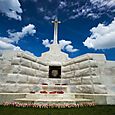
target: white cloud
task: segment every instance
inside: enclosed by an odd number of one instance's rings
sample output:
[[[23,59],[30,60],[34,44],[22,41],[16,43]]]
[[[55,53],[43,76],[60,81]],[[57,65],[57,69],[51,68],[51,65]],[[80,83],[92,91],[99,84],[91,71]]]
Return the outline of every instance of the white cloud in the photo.
[[[9,36],[7,37],[0,37],[0,48],[1,50],[8,49],[17,50],[18,49],[19,50],[21,48],[14,46],[16,45],[11,44],[15,42],[18,43],[19,40],[23,38],[24,38],[24,36],[28,35],[32,35],[36,33],[35,26],[31,24],[30,24],[27,26],[23,27],[21,32],[17,32],[11,33],[12,32],[8,31]]]
[[[99,14],[91,13],[87,14],[87,17],[92,17],[94,19],[99,18]]]
[[[10,43],[5,42],[0,40],[0,50],[16,50],[20,51],[22,49],[18,46],[16,46]]]
[[[53,20],[58,16],[55,15],[51,15],[53,16],[44,16],[44,19],[47,20]]]
[[[20,14],[24,11],[22,11],[20,2],[17,0],[0,0],[0,12],[4,13],[5,15],[9,17],[17,20],[21,20],[21,16],[18,14]]]
[[[18,51],[22,51],[32,56],[34,56],[34,54],[30,52],[25,50],[26,51],[22,50],[19,46],[16,46],[12,44],[4,42],[0,40],[0,52],[6,50],[11,50]]]
[[[65,17],[67,18],[63,20],[67,20],[66,21],[68,20],[75,19],[81,16],[90,18],[95,19],[99,18],[104,15],[105,15],[110,18],[113,18],[113,14],[115,11],[113,6],[115,6],[115,0],[82,0],[84,1],[80,0],[73,0],[75,1],[67,0],[60,0],[56,1],[56,3],[53,7],[53,5],[55,2],[55,0],[47,0],[49,1],[49,5],[45,4],[44,3],[41,8],[41,5],[39,5],[38,10],[38,12],[42,13],[43,17],[45,20],[49,20],[54,19],[55,15],[57,15],[57,11],[60,15],[61,12],[62,16],[63,14],[62,21],[64,16]],[[55,5],[55,9],[54,7]]]
[[[61,40],[60,39],[59,43],[61,47],[61,49],[62,49],[66,48],[64,47],[72,43],[71,41]]]
[[[67,6],[67,3],[63,1],[60,1],[59,5],[59,9],[62,9]]]
[[[62,50],[65,50],[69,52],[74,52],[78,51],[78,49],[74,49],[74,48],[71,44],[73,43],[71,41],[61,40],[59,41],[59,45],[60,45]]]
[[[23,27],[21,32],[17,32],[11,33],[13,32],[7,32],[9,33],[9,37],[12,41],[17,43],[20,39],[27,35],[32,35],[32,36],[36,33],[35,26],[32,24],[30,24],[28,25],[24,27]]]
[[[13,43],[13,40],[8,38],[9,37],[0,37],[0,41],[2,41],[8,43]]]
[[[72,45],[69,45],[73,43],[71,41],[61,40],[60,39],[59,44],[62,50],[65,50],[69,52],[74,52],[78,51],[78,49],[74,49]],[[43,40],[42,39],[42,44],[46,47],[50,47],[50,45],[52,42],[52,40],[50,41],[47,39]]]
[[[98,18],[99,13],[96,13],[92,10],[94,9],[90,7],[92,6],[88,6],[87,4],[85,5],[84,5],[80,7],[76,8],[78,9],[74,8],[72,11],[72,15],[70,15],[69,19],[75,19],[79,17],[80,16],[84,16],[94,18]]]
[[[50,20],[52,18],[48,16],[44,16],[45,21],[46,20]]]
[[[50,2],[52,2],[52,0],[47,0]]]
[[[115,48],[115,17],[114,20],[107,26],[103,25],[105,24],[100,24],[96,27],[94,27],[90,30],[92,34],[91,35],[91,36],[86,39],[85,42],[82,43],[89,48],[100,49],[104,49]]]
[[[43,7],[37,9],[41,12],[44,12],[45,11]]]
[[[82,2],[86,4],[84,4],[81,6],[79,6],[79,2],[80,3],[78,0],[78,4],[75,4],[75,3],[71,5],[67,5],[67,7],[72,8],[72,12],[70,13],[69,13],[71,10],[66,14],[69,14],[69,19],[75,19],[81,16],[83,16],[95,19],[99,18],[104,14],[108,16],[109,17],[113,18],[113,12],[115,12],[114,10],[115,4],[115,0],[88,0],[86,2]],[[91,4],[89,4],[89,1],[90,1]],[[66,9],[65,11],[67,11]]]
[[[115,0],[90,0],[90,2],[94,5],[95,5],[99,8],[107,6],[107,7],[111,7],[115,6]]]
[[[78,49],[74,49],[72,45],[68,45],[64,48],[69,52],[74,52],[78,51]]]
[[[49,47],[50,45],[50,43],[48,39],[44,40],[42,40],[42,44],[46,47]]]
[[[14,45],[11,44],[0,40],[0,50],[9,49],[14,49]]]

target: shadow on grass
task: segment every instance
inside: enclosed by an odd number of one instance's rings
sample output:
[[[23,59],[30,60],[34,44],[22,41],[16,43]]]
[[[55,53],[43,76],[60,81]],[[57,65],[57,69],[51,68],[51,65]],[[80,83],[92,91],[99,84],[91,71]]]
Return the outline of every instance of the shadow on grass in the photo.
[[[43,109],[37,108],[32,108],[30,107],[26,108],[28,107],[23,108],[19,107],[21,108],[13,107],[8,107],[0,106],[0,115],[115,115],[115,106],[111,105],[111,106],[109,105],[107,106],[101,106],[89,107],[73,108],[68,109],[68,108],[63,109],[53,108],[46,109],[42,108]]]

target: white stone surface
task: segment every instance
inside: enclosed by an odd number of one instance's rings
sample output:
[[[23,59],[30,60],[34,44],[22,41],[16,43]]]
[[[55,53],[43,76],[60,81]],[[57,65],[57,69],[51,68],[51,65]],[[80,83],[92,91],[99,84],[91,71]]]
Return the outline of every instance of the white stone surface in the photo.
[[[26,93],[34,90],[38,91],[43,90],[53,91],[54,90],[62,90],[66,92],[64,93],[75,93],[102,94],[115,94],[115,62],[111,61],[107,61],[104,55],[100,54],[86,54],[82,56],[77,57],[73,59],[69,59],[67,55],[60,51],[58,45],[51,45],[50,51],[42,55],[42,57],[37,58],[37,57],[24,53],[25,52],[7,51],[3,52],[3,53],[0,58],[0,92],[17,93],[15,92],[22,93]],[[49,66],[61,66],[61,79],[57,79],[49,78]],[[115,98],[110,96],[106,98],[107,103],[112,103],[112,105],[115,101],[114,102]],[[99,104],[99,100],[103,98],[99,97],[96,97],[95,99]],[[42,86],[43,83],[45,83],[49,86]],[[62,84],[66,84],[67,85],[62,85]],[[105,96],[104,99],[105,101]]]
[[[39,57],[39,60],[47,62],[49,62],[49,65],[52,61],[55,62],[53,61],[62,62],[60,63],[64,62],[64,61],[69,59],[68,56],[69,55],[61,51],[61,49],[59,45],[60,44],[51,44],[50,46],[50,50],[47,52],[43,53],[41,57]]]
[[[44,71],[48,72],[49,68],[49,66],[39,65],[39,69],[40,71]]]
[[[22,74],[35,76],[36,74],[36,70],[34,69],[22,66],[20,66],[19,69],[20,70],[19,73]]]
[[[31,62],[31,66],[34,70],[35,69],[39,70],[40,65],[36,62]]]
[[[98,72],[99,71],[95,68],[86,68],[84,69],[76,70],[75,73],[76,78],[77,77],[81,76],[85,76],[96,75]]]
[[[42,78],[48,78],[48,72],[42,71],[36,71],[36,76]]]
[[[27,83],[32,84],[38,84],[39,82],[39,78],[31,76],[27,76]]]
[[[27,59],[22,58],[20,59],[21,63],[20,64],[24,66],[32,68],[31,67],[32,60],[31,62],[31,60],[27,60]]]

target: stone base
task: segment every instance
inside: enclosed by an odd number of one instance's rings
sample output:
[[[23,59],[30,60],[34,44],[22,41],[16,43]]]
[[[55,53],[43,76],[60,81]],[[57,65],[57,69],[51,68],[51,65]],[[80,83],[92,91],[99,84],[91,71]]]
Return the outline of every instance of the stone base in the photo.
[[[90,99],[81,99],[83,98],[79,99],[81,98],[77,99],[31,99],[23,98],[21,99],[15,99],[15,102],[23,103],[34,104],[75,104],[80,103],[84,102],[82,103],[88,102],[92,102],[92,100]]]
[[[26,98],[21,98],[13,100],[16,102],[22,103],[26,103],[33,104],[31,103],[36,104],[74,104],[84,102],[92,102],[92,99],[87,99],[79,98],[75,98],[75,94],[41,94],[38,93],[34,94],[28,94],[27,93]]]
[[[13,102],[15,100],[13,99],[21,98],[25,98],[27,94],[25,93],[0,93],[0,104],[4,103],[5,102]]]
[[[0,104],[1,104],[5,102],[12,102],[16,101],[14,102],[27,103],[33,103],[37,104],[35,103],[42,104],[57,104],[57,103],[61,104],[68,103],[68,104],[73,103],[73,104],[83,102],[94,102],[98,105],[102,105],[113,104],[113,106],[115,102],[113,98],[115,97],[115,94],[90,94],[80,93],[82,94],[78,93],[79,94],[75,93],[59,94],[58,93],[56,97],[56,94],[38,94],[22,93],[0,93]],[[112,100],[113,102],[113,103],[111,102]]]

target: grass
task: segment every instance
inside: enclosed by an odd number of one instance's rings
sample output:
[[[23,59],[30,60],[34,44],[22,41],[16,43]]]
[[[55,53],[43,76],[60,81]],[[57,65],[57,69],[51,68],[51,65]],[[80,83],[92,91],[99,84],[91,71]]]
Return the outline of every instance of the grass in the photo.
[[[47,109],[33,108],[29,107],[27,108],[28,107],[24,108],[10,107],[10,106],[8,107],[0,106],[0,115],[115,115],[115,106],[111,105],[111,106],[109,105],[105,106],[104,104],[103,106],[87,107],[76,108],[72,108],[68,109],[69,108],[61,109],[53,108]]]

